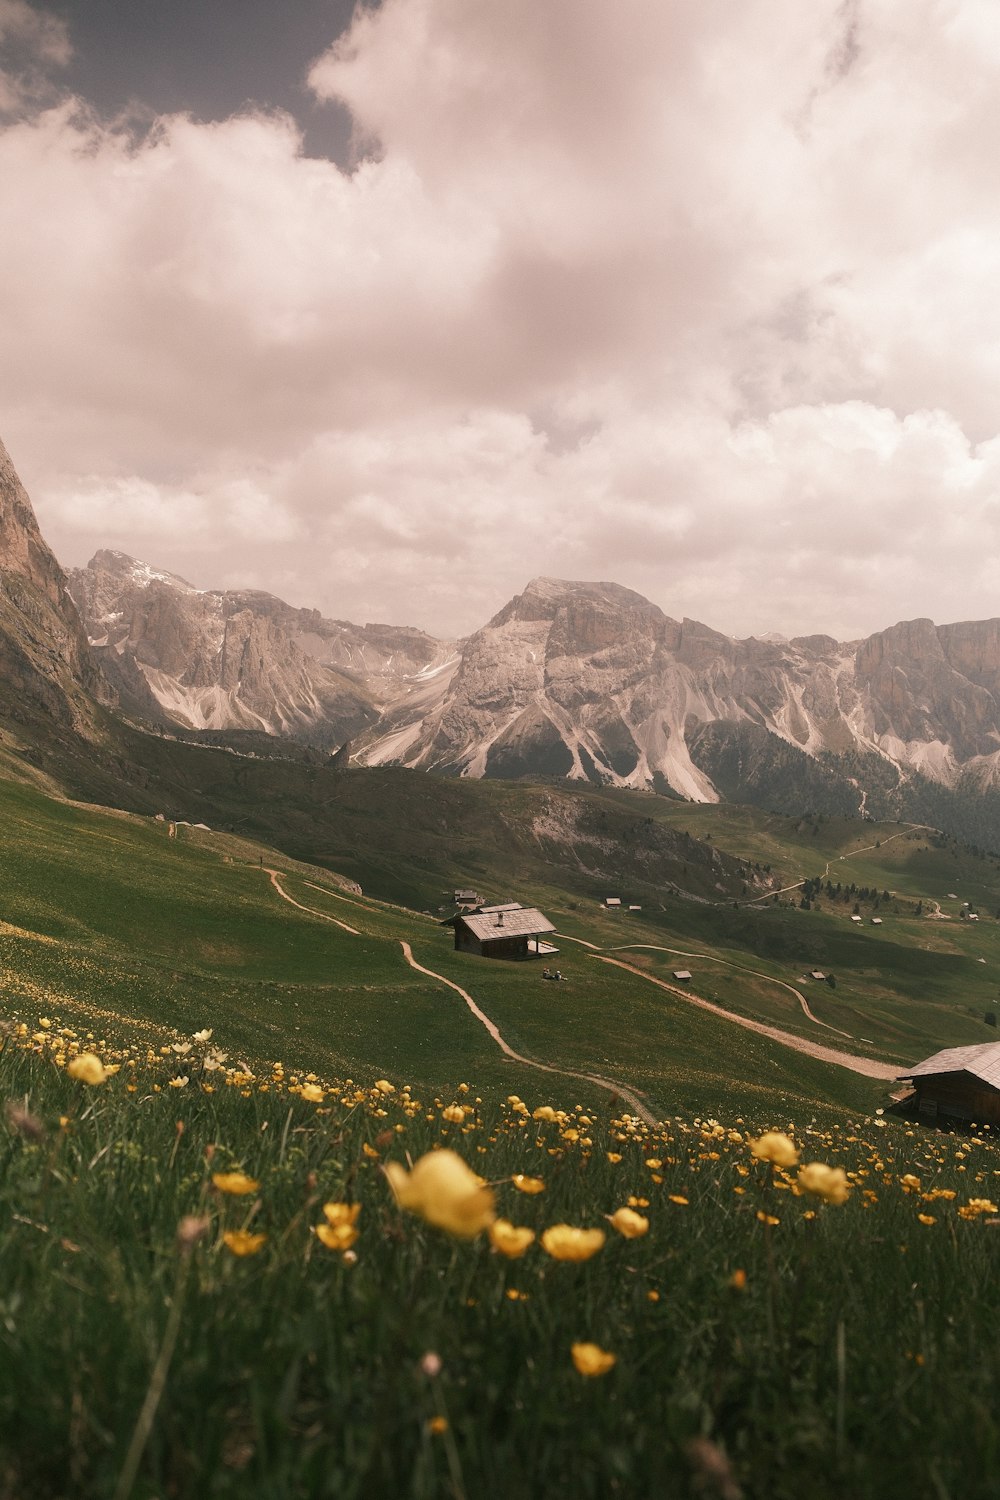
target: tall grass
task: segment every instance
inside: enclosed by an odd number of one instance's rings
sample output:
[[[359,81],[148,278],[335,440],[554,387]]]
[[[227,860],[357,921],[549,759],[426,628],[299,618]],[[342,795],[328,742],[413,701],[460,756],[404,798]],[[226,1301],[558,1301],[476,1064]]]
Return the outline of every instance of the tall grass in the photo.
[[[216,1036],[181,1053],[151,1036],[116,1036],[97,1049],[112,1075],[92,1087],[69,1076],[66,1065],[89,1044],[32,1015],[10,1031],[0,1056],[0,1093],[8,1106],[0,1153],[0,1489],[2,1497],[327,1496],[721,1496],[984,1497],[995,1494],[1000,1430],[994,1398],[1000,1363],[996,1342],[999,1152],[987,1133],[947,1138],[874,1115],[846,1125],[769,1119],[672,1119],[653,1131],[585,1096],[478,1099],[473,1088],[425,1097],[395,1081],[311,1079],[274,1065],[218,1063]],[[536,1242],[516,1261],[493,1250],[486,1235],[459,1241],[398,1208],[381,1168],[448,1144],[495,1188],[498,1214],[538,1232],[557,1223],[606,1229],[606,1245],[584,1264],[555,1261]],[[843,1206],[796,1193],[796,1173],[755,1160],[747,1141],[769,1125],[792,1134],[804,1158],[846,1167],[853,1187]],[[357,1242],[344,1253],[328,1250],[314,1232],[328,1202],[360,1204]],[[609,1372],[588,1378],[575,1368],[570,1346],[583,1340],[617,1356]],[[623,1239],[605,1218],[629,1203],[651,1226],[641,1238]],[[223,1236],[237,1229],[267,1236],[251,1255],[235,1255]],[[215,1174],[242,1171],[257,1185],[238,1197],[217,1188]],[[518,1191],[515,1173],[541,1179],[541,1193]],[[540,1104],[555,1106],[555,1118],[532,1118]]]

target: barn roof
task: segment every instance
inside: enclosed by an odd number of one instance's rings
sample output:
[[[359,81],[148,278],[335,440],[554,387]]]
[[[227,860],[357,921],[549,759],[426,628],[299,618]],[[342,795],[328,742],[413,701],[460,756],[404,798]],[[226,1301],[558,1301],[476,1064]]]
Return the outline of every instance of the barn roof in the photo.
[[[555,931],[554,925],[536,908],[526,908],[513,904],[495,907],[483,908],[477,912],[460,915],[450,919],[450,925],[463,924],[481,942],[512,936],[531,936],[539,933]]]
[[[1000,1042],[943,1049],[898,1076],[902,1079],[965,1072],[1000,1090]]]

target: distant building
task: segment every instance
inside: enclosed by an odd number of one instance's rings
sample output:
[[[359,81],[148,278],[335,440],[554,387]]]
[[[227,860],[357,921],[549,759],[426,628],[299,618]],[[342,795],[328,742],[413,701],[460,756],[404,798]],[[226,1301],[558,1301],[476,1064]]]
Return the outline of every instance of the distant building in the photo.
[[[883,920],[881,917],[873,916],[871,919],[871,925],[883,925]]]
[[[454,901],[456,905],[478,907],[481,903],[481,899],[478,892],[473,889],[456,889],[454,892]]]
[[[918,1115],[927,1121],[943,1118],[995,1125],[1000,1124],[1000,1041],[946,1049],[934,1054],[898,1076],[902,1080],[911,1080],[915,1091]]]
[[[816,970],[809,971],[807,977],[816,981],[825,981],[826,976],[822,971]]]
[[[642,910],[641,905],[634,904],[630,904],[628,908],[629,912],[641,912]]]
[[[492,906],[480,906],[477,910],[458,914],[442,923],[454,927],[456,950],[491,958],[519,960],[552,955],[558,952],[557,948],[540,940],[542,934],[554,931],[554,925],[536,908],[524,908],[518,902]]]
[[[604,906],[609,909],[620,909],[622,905],[621,898],[613,897],[605,897]]]
[[[863,921],[859,914],[852,914],[850,919],[854,923],[859,924]]]
[[[677,981],[683,983],[689,983],[692,978],[691,972],[686,970],[681,970],[679,971],[673,971],[673,978]]]

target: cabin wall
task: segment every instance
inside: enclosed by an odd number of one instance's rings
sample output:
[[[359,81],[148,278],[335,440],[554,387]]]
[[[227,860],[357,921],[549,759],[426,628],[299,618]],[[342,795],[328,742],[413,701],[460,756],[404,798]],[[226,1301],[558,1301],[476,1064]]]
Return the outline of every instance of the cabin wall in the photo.
[[[943,1074],[914,1079],[918,1112],[931,1117],[946,1117],[979,1123],[1000,1124],[1000,1093],[980,1082],[959,1074]]]

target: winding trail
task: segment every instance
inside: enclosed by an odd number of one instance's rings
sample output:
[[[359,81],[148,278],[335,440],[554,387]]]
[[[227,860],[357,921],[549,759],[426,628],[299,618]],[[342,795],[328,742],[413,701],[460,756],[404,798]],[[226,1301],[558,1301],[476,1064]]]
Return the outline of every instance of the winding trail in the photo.
[[[656,1119],[631,1088],[602,1076],[543,1063],[515,1051],[506,1041],[497,1027],[466,990],[446,977],[419,964],[413,956],[411,946],[407,941],[399,939],[406,963],[413,969],[458,993],[476,1018],[485,1029],[502,1052],[512,1060],[530,1068],[591,1083],[625,1100],[636,1114],[650,1127],[656,1126]],[[357,929],[325,912],[303,905],[290,896],[280,883],[280,872],[270,867],[262,867],[279,896],[300,910],[330,922],[355,936],[363,935]]]
[[[812,1011],[805,996],[797,988],[766,973],[707,954],[682,951],[651,944],[637,943],[633,944],[618,945],[606,951],[614,952],[641,949],[662,952],[677,956],[716,963],[720,966],[761,978],[789,992],[796,997],[805,1016],[814,1024],[852,1041],[853,1035],[819,1019]]]
[[[699,1008],[703,1009],[744,1028],[765,1036],[796,1051],[865,1076],[884,1080],[897,1078],[902,1070],[902,1065],[892,1065],[842,1052],[726,1010],[686,989],[670,984],[631,965],[600,952],[594,952],[587,956],[622,969],[655,985]]]
[[[361,936],[359,930],[326,913],[303,905],[290,896],[280,883],[280,872],[270,867],[263,867],[265,873],[269,875],[272,886],[283,899],[298,909],[326,920],[355,936]]]
[[[589,1082],[620,1096],[628,1102],[636,1113],[650,1126],[657,1124],[654,1117],[632,1090],[621,1084],[602,1076],[542,1063],[516,1052],[505,1040],[496,1025],[482,1010],[470,994],[458,984],[418,963],[414,958],[409,943],[401,939],[400,944],[407,963],[415,970],[448,987],[460,995],[474,1016],[485,1028],[503,1053],[514,1061],[546,1072]]]
[[[853,858],[857,855],[883,847],[889,843],[910,833],[919,830],[934,831],[930,825],[906,824],[899,832],[868,846],[863,846],[827,860],[822,878],[827,878],[832,864]],[[742,903],[746,907],[802,887],[805,883],[806,876],[793,884],[775,891],[770,891]]]

